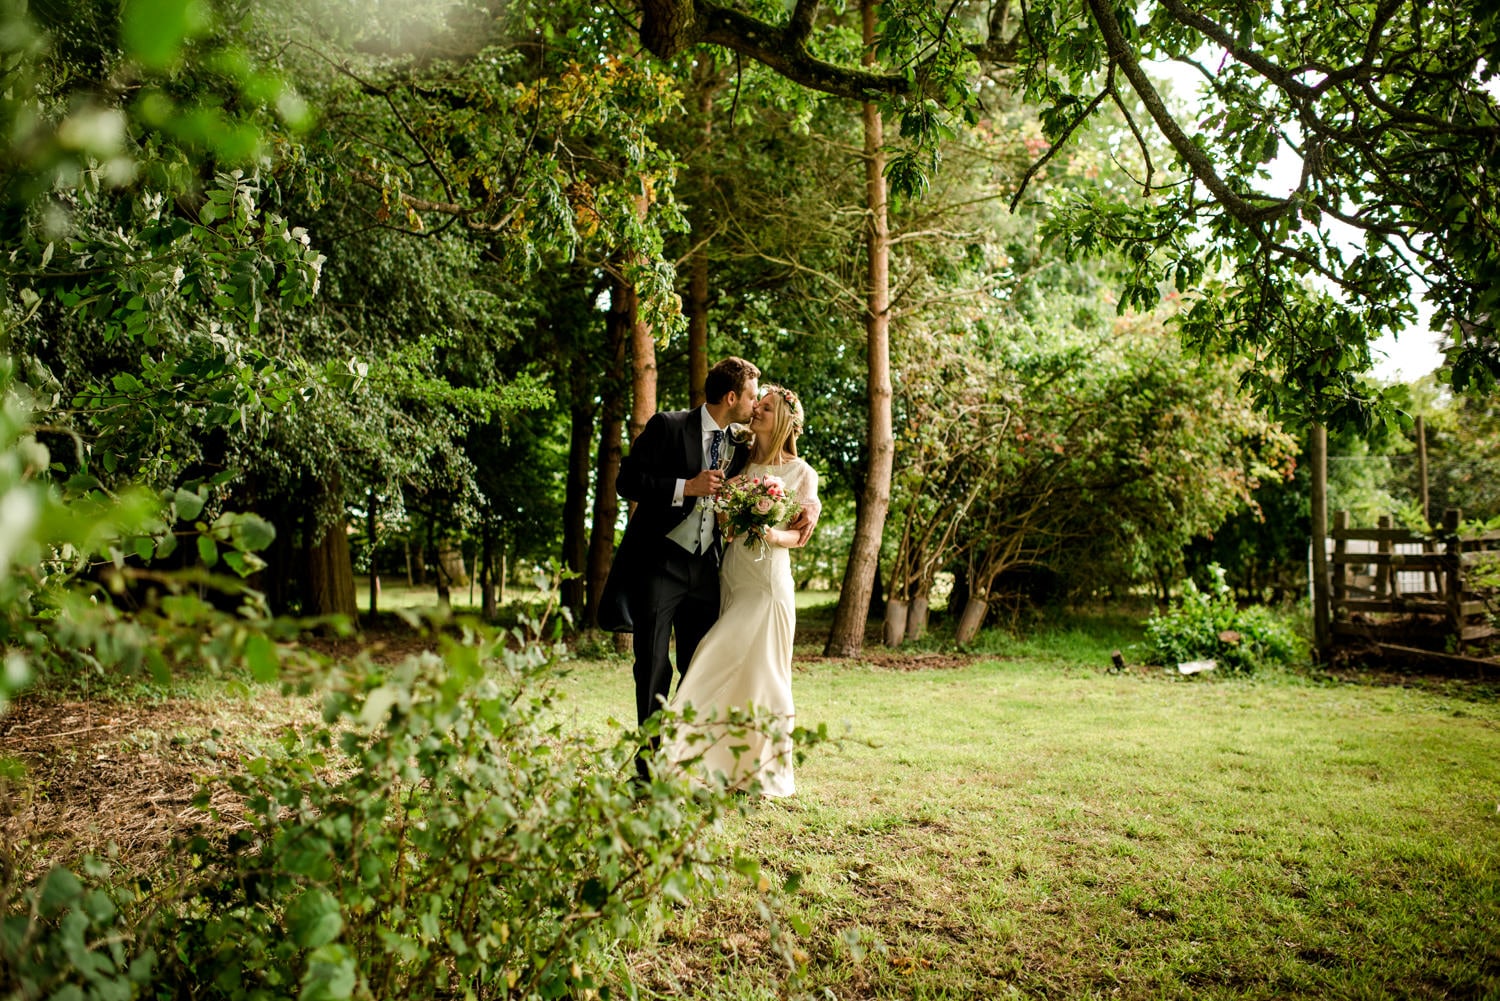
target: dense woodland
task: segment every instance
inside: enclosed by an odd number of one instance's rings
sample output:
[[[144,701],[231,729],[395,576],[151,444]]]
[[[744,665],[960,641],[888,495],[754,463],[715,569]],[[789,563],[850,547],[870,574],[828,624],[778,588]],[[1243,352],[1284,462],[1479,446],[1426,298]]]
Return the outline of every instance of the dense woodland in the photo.
[[[1242,603],[1306,599],[1310,427],[1330,426],[1332,506],[1420,524],[1413,416],[1425,417],[1431,512],[1457,506],[1470,521],[1500,518],[1499,337],[1497,14],[1472,4],[1151,4],[1134,13],[1090,0],[1050,3],[716,4],[700,0],[615,5],[353,0],[0,1],[0,386],[0,636],[8,695],[41,678],[246,663],[264,681],[296,661],[288,641],[308,624],[373,622],[379,598],[355,591],[355,574],[411,577],[444,595],[476,578],[485,618],[496,619],[501,582],[553,565],[574,625],[588,628],[626,515],[613,487],[622,452],[656,410],[697,405],[707,365],[740,354],[807,401],[802,454],[824,475],[824,517],[795,567],[800,585],[838,592],[826,653],[858,654],[873,615],[891,643],[925,632],[937,603],[959,644],[1022,605],[1166,599],[1219,566]],[[1444,368],[1406,386],[1371,380],[1371,343],[1392,329],[1421,337],[1428,322],[1447,339]],[[1196,71],[1197,87],[1168,82],[1165,61]]]

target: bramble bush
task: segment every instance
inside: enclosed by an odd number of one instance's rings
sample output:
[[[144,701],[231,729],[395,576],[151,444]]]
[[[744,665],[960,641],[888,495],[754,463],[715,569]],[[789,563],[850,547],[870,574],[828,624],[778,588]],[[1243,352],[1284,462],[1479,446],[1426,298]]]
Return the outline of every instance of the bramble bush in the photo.
[[[1145,659],[1147,663],[1169,666],[1188,661],[1212,659],[1228,673],[1247,674],[1263,668],[1291,663],[1308,658],[1309,645],[1276,611],[1260,605],[1239,608],[1220,566],[1213,564],[1209,568],[1214,580],[1210,591],[1201,590],[1191,578],[1184,583],[1182,595],[1173,601],[1166,613],[1153,613],[1146,622]]]

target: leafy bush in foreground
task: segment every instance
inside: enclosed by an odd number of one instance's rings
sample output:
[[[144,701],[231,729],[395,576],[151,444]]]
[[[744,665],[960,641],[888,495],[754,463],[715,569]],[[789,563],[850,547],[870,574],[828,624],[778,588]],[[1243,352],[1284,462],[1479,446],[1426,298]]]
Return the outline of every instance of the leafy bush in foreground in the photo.
[[[1224,578],[1223,569],[1216,564],[1209,567],[1215,581],[1210,592],[1201,591],[1191,579],[1184,583],[1183,594],[1163,613],[1152,613],[1146,624],[1145,659],[1147,663],[1169,666],[1188,661],[1213,658],[1221,669],[1231,673],[1250,673],[1262,668],[1294,662],[1308,657],[1308,644],[1274,611],[1263,606],[1238,607]]]
[[[560,998],[599,989],[613,942],[627,937],[665,900],[681,900],[714,871],[715,855],[705,835],[731,802],[725,795],[663,781],[638,792],[631,783],[635,742],[627,737],[602,750],[568,731],[552,710],[551,660],[539,646],[507,649],[506,636],[447,640],[443,657],[417,656],[389,669],[370,666],[349,673],[325,698],[325,724],[286,740],[283,755],[255,759],[230,783],[243,796],[252,824],[220,847],[201,841],[190,847],[203,861],[195,893],[200,899],[234,901],[175,919],[168,930],[180,979],[214,983],[225,997],[416,997],[469,989],[479,996]]]
[[[556,666],[548,649],[477,631],[444,639],[441,654],[421,654],[389,667],[362,661],[327,673],[322,723],[284,737],[281,752],[249,760],[227,781],[243,802],[243,815],[215,814],[209,832],[178,847],[185,871],[133,882],[89,862],[84,880],[56,868],[27,890],[0,889],[0,997],[310,998],[401,997],[537,998],[607,996],[621,978],[620,945],[648,935],[666,907],[736,871],[759,878],[758,866],[710,837],[719,819],[746,803],[722,789],[662,777],[641,788],[632,782],[639,734],[627,733],[603,747],[570,731],[554,707]],[[790,941],[773,927],[773,943],[790,957]]]

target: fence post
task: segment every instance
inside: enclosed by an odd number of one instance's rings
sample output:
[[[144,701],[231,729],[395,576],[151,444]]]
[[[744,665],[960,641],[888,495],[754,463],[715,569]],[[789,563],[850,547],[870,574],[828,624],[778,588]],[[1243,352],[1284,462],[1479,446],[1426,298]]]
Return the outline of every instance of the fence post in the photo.
[[[1462,609],[1464,593],[1462,566],[1462,542],[1458,530],[1461,519],[1461,509],[1449,508],[1444,511],[1442,523],[1446,558],[1444,570],[1447,608],[1450,623],[1458,642],[1458,652],[1463,652],[1462,636],[1464,624]]]
[[[1415,428],[1420,496],[1421,514],[1429,535],[1431,526],[1430,498],[1427,444],[1424,416],[1418,415],[1415,419]],[[1422,591],[1430,593],[1436,591],[1438,587],[1437,576],[1424,569]],[[1424,540],[1422,547],[1423,553],[1433,553],[1434,548],[1430,540]]]
[[[1376,570],[1376,585],[1374,597],[1378,600],[1394,601],[1397,595],[1396,578],[1390,563],[1387,561],[1378,563]],[[1377,542],[1377,552],[1388,556],[1394,549],[1389,538],[1382,537]],[[1380,515],[1377,519],[1377,528],[1388,531],[1392,526],[1392,517],[1388,515]]]
[[[1312,425],[1309,453],[1312,483],[1311,505],[1312,564],[1315,643],[1319,651],[1326,650],[1330,644],[1329,572],[1326,544],[1327,528],[1327,436],[1325,427],[1320,423]]]
[[[1333,514],[1334,558],[1331,577],[1331,597],[1329,601],[1330,608],[1328,614],[1331,620],[1339,617],[1339,608],[1347,598],[1347,564],[1341,560],[1346,550],[1345,534],[1348,528],[1349,512],[1341,509]]]

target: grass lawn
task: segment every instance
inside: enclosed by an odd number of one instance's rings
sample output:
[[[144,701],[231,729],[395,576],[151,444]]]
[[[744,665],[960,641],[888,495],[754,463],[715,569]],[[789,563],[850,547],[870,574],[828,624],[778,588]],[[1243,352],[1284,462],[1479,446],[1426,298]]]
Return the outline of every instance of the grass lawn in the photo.
[[[852,735],[843,745],[815,748],[798,770],[799,795],[788,801],[757,802],[721,832],[778,878],[802,877],[781,899],[802,961],[795,975],[772,948],[752,890],[740,879],[709,898],[668,910],[628,948],[614,982],[638,998],[1500,998],[1500,694],[1492,683],[1395,679],[1344,681],[1289,674],[1250,679],[1175,676],[1153,668],[1106,674],[1110,650],[1136,637],[1131,620],[1088,617],[1017,641],[1000,632],[981,635],[977,656],[956,655],[939,641],[897,656],[872,645],[862,661],[822,660],[817,633],[830,614],[808,599],[794,675],[800,723]],[[0,812],[0,831],[40,863],[115,843],[131,864],[145,866],[172,832],[202,820],[187,804],[198,775],[227,768],[315,706],[237,680],[206,679],[128,698],[22,699],[0,722],[0,754],[19,756],[28,772]],[[603,734],[634,705],[628,660],[577,660],[564,683],[563,709],[585,730]]]
[[[1157,997],[1500,997],[1500,709],[1492,690],[1471,684],[1379,685],[1289,677],[1241,680],[1101,671],[1120,634],[1085,627],[1022,643],[991,639],[992,657],[956,667],[919,670],[799,657],[795,680],[800,724],[847,730],[858,740],[815,750],[798,771],[798,796],[757,806],[722,832],[779,876],[804,875],[785,905],[811,929],[796,942],[807,963],[799,980],[772,954],[747,887],[677,911],[632,955],[632,982],[641,997],[771,998],[793,991],[824,998]],[[567,682],[570,710],[584,727],[601,728],[632,704],[628,662],[580,662]]]

